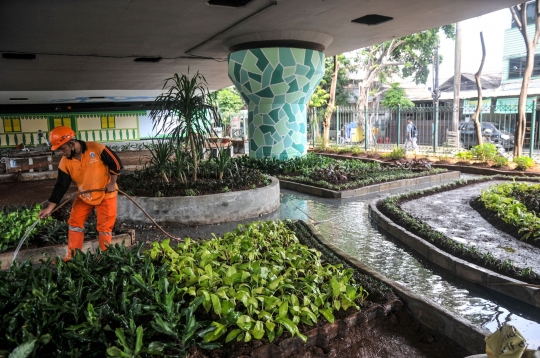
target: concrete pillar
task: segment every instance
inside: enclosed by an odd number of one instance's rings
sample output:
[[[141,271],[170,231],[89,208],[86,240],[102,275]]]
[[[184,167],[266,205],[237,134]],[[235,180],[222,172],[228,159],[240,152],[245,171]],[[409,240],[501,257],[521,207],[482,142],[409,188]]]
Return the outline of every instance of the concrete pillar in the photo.
[[[307,151],[306,119],[307,105],[312,94],[324,74],[324,54],[318,51],[305,49],[284,47],[259,48],[237,51],[230,54],[228,72],[230,78],[248,105],[248,120],[249,152],[250,157],[275,157],[279,159],[285,159],[304,155]]]

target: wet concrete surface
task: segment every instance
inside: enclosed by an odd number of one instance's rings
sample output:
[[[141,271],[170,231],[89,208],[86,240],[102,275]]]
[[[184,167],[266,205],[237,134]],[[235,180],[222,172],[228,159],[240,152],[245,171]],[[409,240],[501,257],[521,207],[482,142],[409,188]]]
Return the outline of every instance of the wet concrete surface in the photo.
[[[470,246],[476,246],[481,253],[491,252],[496,258],[503,260],[512,260],[515,266],[521,269],[531,267],[536,272],[540,272],[540,249],[531,245],[526,242],[517,240],[512,236],[492,226],[474,209],[469,205],[470,201],[478,197],[484,188],[501,183],[505,181],[489,181],[456,189],[405,202],[401,206],[406,212],[427,223],[435,229],[443,233],[457,242]]]

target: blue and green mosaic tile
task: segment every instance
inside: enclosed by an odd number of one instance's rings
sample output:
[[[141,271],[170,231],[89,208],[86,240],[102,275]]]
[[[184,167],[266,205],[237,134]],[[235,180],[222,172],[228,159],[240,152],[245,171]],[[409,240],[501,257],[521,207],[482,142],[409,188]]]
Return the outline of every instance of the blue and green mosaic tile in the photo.
[[[324,74],[324,54],[317,51],[293,48],[264,48],[239,51],[229,55],[228,74],[234,84],[248,103],[248,133],[250,140],[250,157],[274,157],[284,159],[305,155],[307,151],[306,122],[306,108],[310,97]]]

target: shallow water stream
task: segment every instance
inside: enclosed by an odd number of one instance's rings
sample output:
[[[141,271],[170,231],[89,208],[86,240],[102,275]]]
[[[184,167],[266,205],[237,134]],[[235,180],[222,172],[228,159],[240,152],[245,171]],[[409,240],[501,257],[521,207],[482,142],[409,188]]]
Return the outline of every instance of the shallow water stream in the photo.
[[[282,189],[282,201],[280,209],[280,219],[300,219],[310,222],[308,215],[315,221],[324,221],[317,225],[318,231],[341,249],[377,270],[386,276],[408,287],[414,291],[436,302],[456,314],[465,318],[478,325],[493,331],[506,322],[515,326],[526,338],[530,348],[537,349],[540,345],[540,310],[475,286],[457,278],[432,265],[416,255],[409,249],[380,233],[370,223],[368,216],[368,205],[371,199],[351,199],[345,200],[323,199]]]

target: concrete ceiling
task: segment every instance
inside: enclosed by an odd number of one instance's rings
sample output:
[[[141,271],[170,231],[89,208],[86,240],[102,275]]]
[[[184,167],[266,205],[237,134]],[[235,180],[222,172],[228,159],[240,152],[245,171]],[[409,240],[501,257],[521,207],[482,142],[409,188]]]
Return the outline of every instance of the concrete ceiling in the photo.
[[[94,0],[76,1],[70,0],[40,1],[0,1],[0,52],[32,53],[37,55],[36,60],[20,60],[0,58],[0,104],[67,103],[90,101],[134,101],[149,100],[159,94],[165,79],[173,74],[200,71],[206,78],[211,89],[219,89],[231,85],[227,72],[227,46],[235,42],[235,38],[245,39],[268,38],[268,34],[281,38],[292,37],[326,44],[326,56],[342,53],[387,40],[477,16],[507,7],[522,1],[510,0],[280,0],[276,1],[256,0],[241,8],[206,5],[206,0]],[[393,17],[392,21],[373,26],[352,23],[351,20],[370,14],[378,14]],[[158,63],[134,62],[134,57],[162,57]],[[25,101],[10,100],[10,98],[29,98]]]

